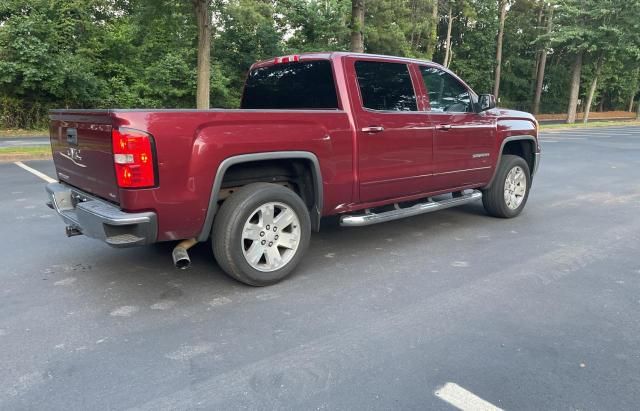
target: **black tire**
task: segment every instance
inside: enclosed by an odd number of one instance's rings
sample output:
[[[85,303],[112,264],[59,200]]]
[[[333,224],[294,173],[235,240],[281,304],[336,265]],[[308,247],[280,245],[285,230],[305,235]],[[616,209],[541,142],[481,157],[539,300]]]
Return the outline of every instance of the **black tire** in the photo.
[[[521,213],[525,206],[528,198],[531,185],[531,181],[530,170],[527,162],[521,157],[513,155],[503,155],[493,182],[491,186],[487,189],[483,190],[483,205],[488,214],[495,217],[502,218],[512,218],[517,216]],[[507,177],[510,171],[516,167],[520,167],[524,172],[526,180],[526,188],[522,201],[517,208],[510,208],[505,200],[505,186]]]
[[[214,255],[220,267],[229,275],[239,281],[252,286],[265,286],[274,284],[289,276],[301,260],[309,244],[311,229],[311,223],[309,213],[302,199],[292,190],[275,184],[265,183],[255,183],[242,187],[225,200],[215,218],[211,236]],[[300,237],[298,245],[293,256],[284,266],[274,271],[267,272],[259,270],[251,266],[244,254],[242,234],[246,222],[259,207],[270,202],[281,203],[291,208],[295,213],[300,224]]]

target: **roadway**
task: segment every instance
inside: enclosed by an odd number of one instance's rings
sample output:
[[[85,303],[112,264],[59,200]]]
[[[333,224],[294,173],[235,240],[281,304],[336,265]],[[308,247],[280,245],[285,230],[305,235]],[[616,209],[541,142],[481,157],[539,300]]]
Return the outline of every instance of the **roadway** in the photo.
[[[543,161],[525,211],[518,219],[502,220],[486,217],[480,203],[375,226],[345,229],[329,222],[314,236],[307,256],[294,275],[279,285],[260,289],[247,287],[226,277],[214,263],[209,244],[200,244],[192,251],[193,267],[185,272],[171,267],[171,243],[121,251],[84,237],[65,238],[63,223],[45,205],[44,180],[11,163],[0,164],[0,262],[0,409],[96,410],[107,409],[392,409],[449,410],[462,402],[505,409],[636,410],[640,399],[640,171],[640,126],[542,132]],[[55,175],[51,161],[32,161],[25,164],[49,176]]]

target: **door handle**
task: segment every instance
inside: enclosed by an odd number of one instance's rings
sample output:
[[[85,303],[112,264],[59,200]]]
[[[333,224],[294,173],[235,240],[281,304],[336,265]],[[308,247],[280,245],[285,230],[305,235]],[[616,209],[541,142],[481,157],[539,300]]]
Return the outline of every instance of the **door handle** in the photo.
[[[379,133],[384,131],[384,127],[378,126],[369,126],[371,127],[366,127],[361,129],[362,132],[365,133]]]
[[[437,127],[436,125],[436,130],[447,131],[448,131],[453,127],[450,125],[438,125]]]

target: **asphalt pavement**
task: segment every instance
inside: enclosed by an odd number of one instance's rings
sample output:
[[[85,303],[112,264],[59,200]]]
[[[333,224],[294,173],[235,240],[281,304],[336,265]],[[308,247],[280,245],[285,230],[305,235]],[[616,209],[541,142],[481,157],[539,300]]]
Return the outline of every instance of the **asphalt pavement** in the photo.
[[[640,127],[612,127],[542,133],[543,158],[525,212],[516,219],[504,220],[487,217],[480,203],[375,226],[345,229],[328,220],[320,234],[314,234],[308,254],[296,273],[281,284],[256,290],[227,278],[214,263],[209,244],[200,244],[192,251],[193,268],[182,272],[171,267],[171,243],[120,251],[81,236],[66,239],[63,224],[45,205],[44,181],[14,164],[0,164],[0,370],[0,410],[204,409],[451,410],[463,403],[509,410],[637,410],[640,396]],[[52,177],[54,168],[48,160],[25,163]]]

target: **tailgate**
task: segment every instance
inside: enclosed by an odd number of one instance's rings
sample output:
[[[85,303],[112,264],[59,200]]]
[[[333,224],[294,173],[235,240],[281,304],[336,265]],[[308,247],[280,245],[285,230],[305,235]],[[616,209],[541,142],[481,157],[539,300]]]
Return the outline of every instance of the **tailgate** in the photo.
[[[76,110],[52,110],[50,114],[50,136],[53,158],[57,174],[60,180],[81,190],[115,203],[119,202],[119,192],[115,173],[111,134],[112,124],[112,118],[108,110],[102,110],[80,111]]]

